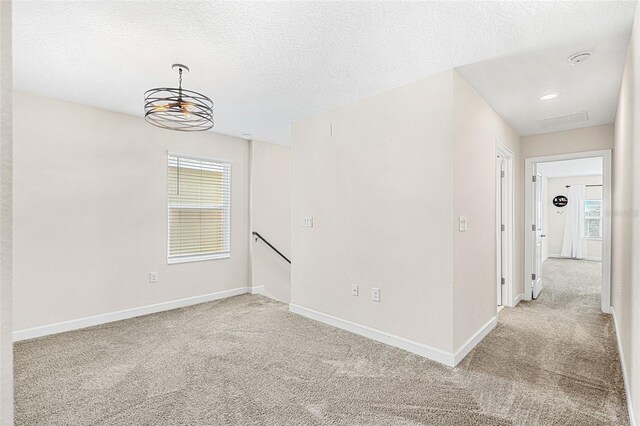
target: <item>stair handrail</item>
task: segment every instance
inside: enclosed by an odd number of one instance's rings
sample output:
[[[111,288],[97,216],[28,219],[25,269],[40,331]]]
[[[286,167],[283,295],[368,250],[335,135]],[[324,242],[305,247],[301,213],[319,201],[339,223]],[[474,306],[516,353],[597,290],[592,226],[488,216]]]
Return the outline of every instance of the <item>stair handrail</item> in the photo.
[[[286,261],[291,265],[291,261],[268,241],[257,232],[253,231],[252,233],[256,240],[260,239],[279,255]]]

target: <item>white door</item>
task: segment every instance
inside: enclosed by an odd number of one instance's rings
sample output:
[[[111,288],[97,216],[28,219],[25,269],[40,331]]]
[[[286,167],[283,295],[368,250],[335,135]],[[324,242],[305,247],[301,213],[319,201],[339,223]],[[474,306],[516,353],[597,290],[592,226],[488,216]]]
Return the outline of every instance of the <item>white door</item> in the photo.
[[[542,289],[542,240],[543,236],[542,231],[542,177],[538,169],[537,164],[534,164],[534,172],[533,176],[535,177],[533,184],[534,190],[534,224],[532,224],[532,231],[534,232],[535,248],[533,253],[534,257],[533,261],[532,288],[532,295],[533,299],[537,298]]]

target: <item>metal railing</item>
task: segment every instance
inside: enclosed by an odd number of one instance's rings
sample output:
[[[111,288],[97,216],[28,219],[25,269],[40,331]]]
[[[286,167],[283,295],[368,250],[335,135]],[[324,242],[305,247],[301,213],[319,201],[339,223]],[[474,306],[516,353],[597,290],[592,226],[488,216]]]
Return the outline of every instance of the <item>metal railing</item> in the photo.
[[[259,239],[261,240],[279,255],[286,261],[291,265],[291,261],[283,254],[270,243],[263,237],[257,232],[253,231],[252,234],[255,237],[256,241]]]

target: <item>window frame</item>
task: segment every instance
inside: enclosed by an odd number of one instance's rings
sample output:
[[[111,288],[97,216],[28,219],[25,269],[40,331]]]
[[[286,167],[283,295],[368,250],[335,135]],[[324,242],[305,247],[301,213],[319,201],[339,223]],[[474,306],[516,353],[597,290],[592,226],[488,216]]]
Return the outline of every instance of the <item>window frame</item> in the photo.
[[[585,228],[585,238],[588,240],[602,240],[602,226],[603,222],[602,217],[602,199],[595,199],[591,198],[589,199],[585,199],[582,206],[584,214]],[[598,202],[600,205],[600,216],[596,218],[597,217],[587,217],[587,211],[586,204],[589,202]],[[595,220],[597,219],[599,223],[600,236],[591,236],[587,234],[587,221],[591,220]]]
[[[167,151],[165,159],[165,174],[166,218],[166,259],[168,265],[222,259],[230,259],[232,250],[232,176],[233,162],[228,159],[213,158],[200,155],[184,154],[171,151]],[[170,257],[170,209],[179,207],[172,207],[170,202],[169,187],[169,162],[171,156],[196,160],[208,161],[227,164],[228,168],[229,198],[228,207],[228,251],[220,253]],[[182,207],[184,208],[207,209],[205,208],[192,206]],[[223,207],[218,208],[224,211]]]

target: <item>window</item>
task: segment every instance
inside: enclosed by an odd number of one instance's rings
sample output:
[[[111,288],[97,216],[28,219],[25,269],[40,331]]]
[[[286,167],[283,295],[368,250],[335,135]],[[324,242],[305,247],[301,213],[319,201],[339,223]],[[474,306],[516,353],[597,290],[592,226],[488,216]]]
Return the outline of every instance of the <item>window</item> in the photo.
[[[587,238],[602,238],[601,229],[601,200],[584,200],[585,220],[585,233]]]
[[[169,154],[168,159],[168,262],[173,263],[211,259],[228,258],[230,254],[230,192],[231,164],[227,162]]]

